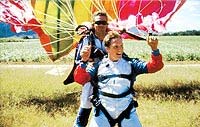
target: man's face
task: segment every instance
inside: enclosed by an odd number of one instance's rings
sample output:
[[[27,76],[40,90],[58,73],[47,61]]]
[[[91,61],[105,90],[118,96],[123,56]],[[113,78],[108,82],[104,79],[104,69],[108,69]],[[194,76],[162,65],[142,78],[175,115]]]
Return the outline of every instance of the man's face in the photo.
[[[106,33],[108,24],[107,23],[107,17],[103,16],[98,16],[94,17],[94,22],[95,20],[94,24],[94,28],[96,33]]]
[[[122,39],[120,38],[116,38],[111,40],[111,45],[110,46],[106,48],[108,53],[108,57],[109,57],[111,61],[118,61],[121,57],[122,59],[123,50],[123,46]]]

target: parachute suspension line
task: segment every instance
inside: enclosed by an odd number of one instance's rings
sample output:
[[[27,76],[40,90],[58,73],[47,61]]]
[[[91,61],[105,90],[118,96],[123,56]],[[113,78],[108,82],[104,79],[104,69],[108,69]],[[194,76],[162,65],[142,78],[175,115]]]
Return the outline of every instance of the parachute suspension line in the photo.
[[[141,7],[142,1],[140,1],[139,10],[138,8],[138,13],[141,13],[146,7],[150,6],[150,4],[155,0],[152,0],[142,8]]]
[[[94,0],[91,0],[92,5],[99,11],[100,10],[101,10],[100,6],[98,1],[96,0],[92,1]]]
[[[115,15],[116,19],[119,19],[118,13],[116,5],[117,4],[116,1],[112,0],[111,1],[111,5],[113,9],[113,11]],[[112,17],[111,20],[113,20]]]
[[[70,20],[69,15],[61,8],[61,4],[62,6],[63,4],[61,0],[57,0],[57,2],[55,2],[55,0],[52,2],[54,3],[56,7],[60,9],[60,12],[63,12],[64,16],[68,18],[68,20]],[[65,22],[67,21],[62,21]],[[65,7],[64,5],[63,7]],[[68,13],[68,10],[67,11]]]
[[[106,8],[104,6],[103,2],[107,2],[105,1],[99,1],[99,5],[98,3],[100,10],[101,10],[105,12],[106,12]],[[108,18],[113,20],[109,13],[107,13]]]
[[[122,13],[121,12],[123,9],[128,3],[128,1],[122,1],[127,3],[123,3],[123,4],[122,6],[120,1],[119,15]]]
[[[99,1],[99,6],[100,10],[104,11],[105,13],[106,11],[106,10],[103,4],[103,1]]]
[[[177,4],[177,1],[176,1],[174,9],[172,11],[171,13],[170,11],[171,15],[167,14],[169,15],[169,18],[167,19],[165,24],[168,22],[175,13],[186,1],[187,0],[179,0]]]
[[[68,3],[68,2],[67,0],[67,5],[69,9],[68,10],[71,16],[71,23],[73,24],[74,28],[77,26],[77,22],[75,18],[75,16],[73,12],[74,12],[73,9],[74,5],[74,1],[71,2],[73,2],[73,6],[72,3]],[[66,7],[65,7],[66,9],[68,8]]]
[[[9,15],[9,18],[13,19],[12,18],[20,24],[22,23],[26,23],[25,22],[21,22],[24,20],[20,21],[20,19],[17,19],[19,18],[10,13]],[[16,23],[12,23],[9,19],[9,21],[6,21],[9,23],[15,26],[16,26]],[[10,15],[11,15],[11,16],[10,17]],[[0,19],[0,21],[1,21],[1,20]]]
[[[66,25],[62,27],[64,28],[62,32],[63,33],[65,33],[63,34],[67,36],[61,38],[57,38],[54,42],[53,40],[53,43],[57,43],[57,44],[61,42],[66,42],[64,41],[72,40],[74,35],[74,31],[76,24],[74,24],[74,18],[75,20],[73,13],[72,5],[70,1],[66,1],[65,3],[61,1],[60,0],[60,5],[58,5],[58,6],[63,13],[67,20],[68,25],[69,24],[66,28]],[[58,56],[57,57],[63,56],[62,55],[62,53],[68,54],[71,50],[73,47],[72,48],[69,44],[66,48],[57,50],[58,51],[53,54]],[[67,50],[68,52],[66,52]],[[69,30],[70,29],[72,30]]]
[[[46,15],[46,18],[49,18],[53,20],[58,20],[57,17],[49,15],[50,14],[46,14],[40,11],[36,10],[34,11],[37,12],[39,14]],[[51,25],[47,25],[43,23],[43,27],[44,26],[48,28],[54,28],[51,26],[56,25],[56,23],[52,21],[51,23],[51,20],[50,20],[47,22],[53,24]],[[59,21],[61,22],[65,25],[71,26],[70,25],[72,24],[69,24],[69,23],[62,20]],[[71,30],[73,30],[72,28]],[[56,27],[55,28],[56,30]]]
[[[100,4],[99,4],[102,9],[100,10],[104,10],[102,11],[106,12],[106,9],[103,4],[103,2],[102,0]],[[110,18],[112,22],[113,19],[112,16],[108,13],[107,14],[109,20]],[[105,0],[104,2],[106,2]],[[110,0],[109,2],[111,2]],[[113,9],[113,7],[111,8]],[[113,5],[112,4],[112,6],[113,6]],[[113,11],[114,11],[115,10],[113,10]]]
[[[52,35],[52,39],[53,37],[55,41],[52,41],[49,43],[45,45],[53,44],[61,42],[59,41],[71,40],[72,37],[70,36],[71,37],[60,38],[56,38],[56,36],[61,36],[57,33],[56,35],[49,34],[51,37]],[[43,46],[45,46],[44,44]],[[59,47],[59,46],[58,45],[58,47]],[[57,52],[58,52],[58,51],[57,50]]]
[[[67,13],[59,6],[60,9],[60,8],[64,15],[68,18],[68,21],[70,21],[71,24],[73,26],[73,28],[75,28],[76,24],[74,24],[74,20],[73,20],[74,18],[73,17],[75,16],[73,14],[72,12],[73,12],[72,6],[71,5],[70,1],[66,1],[66,5],[62,1],[60,1],[62,5],[67,10]],[[67,6],[66,6],[67,5]]]
[[[45,28],[49,28],[53,30],[56,30],[58,28],[56,26],[50,25],[46,25],[42,24],[44,25],[38,25],[40,26],[44,26]],[[75,31],[73,29],[63,28],[61,26],[60,30],[62,30],[62,33],[68,31]],[[51,34],[50,32],[49,34]],[[58,19],[58,21],[59,21],[59,20]]]
[[[61,27],[64,28],[66,28],[66,29],[63,29],[63,32],[61,33],[67,33],[72,39],[73,37],[74,30],[76,25],[74,24],[72,23],[74,23],[73,18],[74,20],[74,17],[72,13],[73,11],[72,6],[70,2],[71,1],[66,1],[66,6],[67,4],[66,8],[65,5],[61,0],[60,3],[58,6],[61,12],[62,10],[63,14],[68,18],[66,19],[70,22],[69,25],[70,23],[69,27],[69,29],[71,25],[71,30],[67,30],[67,29],[67,27],[65,26],[60,25],[62,26],[59,27],[63,26]],[[67,13],[63,10],[64,9],[60,7],[62,6],[65,7],[65,8],[67,12]]]
[[[50,53],[54,55],[58,55],[59,57],[59,54],[64,52],[67,51],[71,51],[68,49],[73,49],[73,47],[71,47],[70,45],[64,49],[61,50],[53,53],[49,52],[47,53]],[[50,44],[58,43],[59,40],[55,40],[57,41],[54,41]],[[46,45],[41,45],[44,46]],[[67,52],[66,54],[68,54]]]
[[[61,12],[60,14],[61,11],[59,7],[57,7],[57,20],[58,18],[57,23],[57,31],[58,35],[57,33],[57,38],[60,38],[60,16]],[[55,52],[59,52],[60,48],[60,40],[58,40],[57,45],[57,51]],[[57,3],[60,7],[60,2],[61,1],[57,0]],[[57,57],[59,57],[59,54],[57,54]]]
[[[56,5],[58,9],[59,7],[60,12],[58,13],[61,13],[61,10],[65,16],[66,18],[67,16],[67,20],[71,22],[71,23],[69,23],[67,22],[60,19],[56,19],[63,22],[66,22],[63,26],[62,24],[64,24],[60,22],[60,28],[59,29],[61,34],[61,30],[66,31],[68,31],[68,33],[71,37],[72,36],[70,32],[73,32],[75,27],[74,23],[73,25],[72,22],[73,22],[71,17],[73,16],[68,16],[66,12],[60,7],[63,6],[65,7],[64,3],[60,1],[59,0],[59,4],[57,4],[54,2]],[[68,10],[67,8],[67,12],[70,12],[69,8]],[[71,7],[69,5],[68,3],[68,7]],[[70,28],[71,26],[71,30]],[[67,26],[69,27],[66,27]]]
[[[89,9],[87,6],[84,1],[85,0],[81,0],[81,2],[89,14],[92,16],[92,13],[90,9],[92,8],[90,7]],[[90,0],[92,4],[93,1],[94,0]]]
[[[180,1],[177,2],[177,0],[174,7],[171,13],[175,12],[179,7],[181,5],[181,1],[185,1],[184,0],[180,0]]]
[[[56,35],[62,33],[63,34],[71,34],[69,33],[74,31],[73,30],[69,31],[63,31],[65,30],[61,31],[60,32],[60,33],[55,33],[50,35]]]
[[[60,4],[64,5],[64,8],[65,6],[63,3],[63,2],[59,0],[57,0],[57,4],[55,1],[56,0],[53,0],[54,5],[58,7],[56,8],[59,8],[63,13],[66,17],[69,17],[66,13],[60,6],[62,5]],[[67,22],[60,19],[56,19],[56,17],[52,16],[47,14],[47,10],[46,9],[48,9],[48,7],[46,8],[45,6],[45,10],[44,14],[46,16],[50,17],[55,20],[58,21],[56,20],[60,20],[60,22],[64,23],[69,26],[73,26],[71,27],[75,26]],[[48,5],[49,7],[49,0],[46,0],[48,1],[48,3],[46,3],[47,7]],[[67,11],[70,12],[70,10]],[[58,4],[59,1],[59,6]],[[73,22],[72,20],[71,22]],[[45,17],[45,19],[46,19],[46,18]],[[69,18],[69,19],[70,19],[71,18]],[[56,24],[56,23],[55,22],[55,24]]]
[[[66,40],[70,40],[72,38],[70,37],[64,37],[66,38],[62,38],[58,40],[52,41],[49,43],[44,44],[41,46],[45,46],[56,43],[60,41]]]
[[[146,6],[142,8],[141,9],[142,1],[140,1],[138,11],[136,17],[138,15],[139,16],[143,10],[149,6],[150,6],[150,4],[155,0],[151,0],[148,4],[144,5]],[[139,23],[138,22],[138,18],[135,19],[137,19],[136,22],[136,27]],[[149,27],[146,32],[149,33],[150,29],[149,31]]]
[[[66,48],[62,50],[60,49],[60,45],[61,41],[68,40],[72,40],[70,39],[74,37],[73,36],[69,31],[65,32],[68,33],[69,37],[65,38],[60,39],[62,38],[60,38],[61,32],[61,21],[60,23],[61,19],[60,21],[61,15],[60,16],[62,10],[64,12],[61,7],[60,7],[62,3],[61,4],[59,0],[58,0],[56,6],[57,4],[57,10],[58,8],[57,15],[57,28],[56,39],[57,37],[56,41],[51,42],[51,44],[56,43],[57,47],[57,49],[56,53],[53,54],[56,55],[58,57],[60,57],[60,53],[62,53],[69,50],[71,47],[69,46]],[[70,20],[72,19],[68,17],[68,20]],[[72,29],[71,33],[73,31]]]
[[[137,15],[142,12],[141,6],[142,2],[143,1],[140,1],[138,9]],[[136,21],[136,24],[138,24],[138,21]],[[144,8],[145,8],[145,7],[144,6]]]
[[[62,53],[69,50],[71,48],[72,49],[70,45],[64,49],[61,50],[54,53],[51,53],[58,56],[61,54],[59,53]],[[64,37],[63,39],[52,41],[50,44],[58,43],[59,41],[66,40]]]
[[[61,7],[63,14],[65,14],[66,17],[68,17],[68,21],[72,22],[70,23],[73,24],[74,27],[74,25],[73,22],[74,24],[73,17],[72,11],[73,12],[70,1],[68,1],[70,0],[66,1],[66,5],[67,5],[66,7],[65,5],[61,0],[61,2],[63,6],[67,11],[67,14]]]
[[[41,14],[45,16],[45,21],[43,22],[46,22],[47,17],[48,18],[53,19],[51,20],[48,20],[48,23],[49,24],[49,23],[52,24],[56,25],[57,24],[53,21],[52,20],[59,20],[57,18],[57,17],[49,15],[48,13],[47,15],[47,11],[44,13],[40,11],[36,10],[33,11],[39,14]],[[48,25],[45,23],[44,23],[40,26],[43,26],[49,28],[54,28],[52,27],[53,25]],[[67,25],[68,24],[69,26],[69,23],[65,22],[62,20],[59,21]],[[52,21],[52,22],[51,23],[51,21]],[[55,28],[56,30],[56,27]]]
[[[158,14],[159,16],[162,11],[164,7],[164,3],[160,0],[159,0],[160,4],[160,8],[157,8],[161,10],[157,12],[159,13]]]
[[[46,0],[45,5],[45,7],[44,14],[47,14],[47,12],[49,5],[50,0]],[[46,16],[48,15],[44,15],[44,20],[44,24],[46,24]]]
[[[95,1],[91,0],[92,5],[98,10],[100,10],[106,12],[106,8],[104,7],[104,3],[102,3],[107,1],[93,0]],[[108,19],[109,19],[113,20],[111,16],[107,13]],[[113,11],[114,11],[114,10],[113,9]],[[117,16],[116,15],[116,17],[117,17]]]
[[[49,12],[47,12],[49,4],[49,0],[47,2],[46,0],[46,5],[45,14],[42,15],[45,15],[45,21],[47,17],[51,17],[49,18],[52,19],[57,22],[50,22],[51,20],[47,23],[50,25],[45,24],[44,27],[54,29],[58,32],[57,33],[53,35],[52,33],[46,30],[45,31],[54,38],[58,40],[60,39],[60,34],[67,31],[69,35],[69,31],[74,31],[74,28],[72,28],[70,29],[70,26],[74,27],[72,26],[74,25],[67,23],[69,22],[65,22],[59,18],[57,18],[61,16],[59,16],[60,14],[60,9],[63,9],[61,8],[60,7],[62,3],[57,3],[54,1],[53,0],[54,5],[56,5],[59,12],[57,13],[57,17],[52,16],[47,14]],[[65,11],[62,10],[62,13],[63,11],[66,16],[67,16],[65,12]],[[59,45],[57,49],[59,50]],[[69,26],[69,27],[65,27],[65,26]],[[62,26],[63,24],[63,28]],[[72,36],[71,34],[70,36]]]
[[[174,9],[173,9],[172,13],[174,13],[187,1],[185,0],[178,0],[180,1],[176,1]]]

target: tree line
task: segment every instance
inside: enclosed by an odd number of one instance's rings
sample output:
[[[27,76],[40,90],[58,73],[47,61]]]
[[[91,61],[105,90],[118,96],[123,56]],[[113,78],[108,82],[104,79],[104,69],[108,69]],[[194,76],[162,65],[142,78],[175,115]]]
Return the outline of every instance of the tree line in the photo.
[[[165,33],[161,35],[165,36],[200,36],[200,30],[186,30],[188,31],[184,31],[169,33]]]

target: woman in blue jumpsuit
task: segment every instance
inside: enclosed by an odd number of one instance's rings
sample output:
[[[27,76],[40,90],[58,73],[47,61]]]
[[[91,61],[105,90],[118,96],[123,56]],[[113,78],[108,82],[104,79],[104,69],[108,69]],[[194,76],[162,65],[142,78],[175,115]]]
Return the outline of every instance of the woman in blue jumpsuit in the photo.
[[[108,22],[107,24],[108,19],[106,13],[104,12],[95,12],[93,16],[93,22],[92,27],[93,31],[88,35],[87,35],[79,42],[75,59],[75,66],[77,66],[85,55],[88,53],[84,54],[85,49],[84,48],[89,45],[92,47],[92,52],[91,52],[89,61],[92,62],[96,62],[103,58],[104,55],[107,54],[103,42],[102,42],[104,38],[107,33],[108,29]],[[92,87],[90,82],[88,81],[84,86],[82,89],[80,106],[78,114],[76,120],[74,124],[74,127],[84,127],[87,125],[89,116],[92,108],[92,104],[90,101],[89,97],[92,93]]]
[[[96,63],[91,66],[87,66],[91,50],[91,46],[86,46],[84,51],[89,53],[83,57],[82,56],[82,61],[77,67],[74,73],[74,77],[75,81],[83,85],[89,81],[94,80],[97,82],[98,88],[97,94],[99,100],[97,104],[94,104],[96,112],[99,114],[95,113],[94,114],[91,120],[90,127],[113,127],[117,122],[119,127],[141,127],[141,124],[138,118],[136,111],[135,105],[133,105],[133,95],[130,90],[135,80],[137,75],[147,73],[153,73],[158,71],[163,68],[164,64],[163,65],[162,57],[157,47],[158,43],[157,39],[150,37],[147,40],[148,45],[151,47],[152,51],[151,60],[147,62],[142,61],[138,59],[126,59],[122,57],[123,53],[123,45],[121,36],[115,31],[110,31],[106,36],[104,40],[105,45],[107,53],[108,53],[108,57],[105,57],[100,61]]]

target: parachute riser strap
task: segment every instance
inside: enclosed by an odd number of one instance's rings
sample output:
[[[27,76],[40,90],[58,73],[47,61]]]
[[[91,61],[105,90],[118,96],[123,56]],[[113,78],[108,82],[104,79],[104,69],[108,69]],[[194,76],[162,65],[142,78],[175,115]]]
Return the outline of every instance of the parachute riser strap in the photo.
[[[121,127],[121,122],[124,118],[129,119],[130,117],[130,113],[134,105],[134,107],[137,107],[138,106],[137,102],[133,100],[131,102],[127,108],[121,113],[117,119],[113,119],[107,111],[103,105],[102,105],[98,95],[98,91],[99,89],[97,83],[93,80],[91,80],[91,83],[93,87],[93,94],[90,98],[93,105],[96,108],[95,117],[98,117],[99,115],[100,110],[102,111],[108,120],[110,125],[112,126],[110,127],[114,127],[117,122],[118,124],[118,126]],[[130,92],[129,93],[130,95]]]
[[[121,127],[121,121],[125,118],[129,119],[130,118],[130,114],[133,107],[134,105],[134,107],[138,107],[138,105],[137,101],[133,100],[131,102],[127,108],[121,113],[117,119],[113,119],[101,103],[101,102],[98,95],[99,93],[99,89],[97,81],[94,79],[98,79],[98,83],[99,81],[99,79],[97,75],[92,79],[94,80],[91,80],[91,83],[93,87],[93,94],[91,98],[91,101],[96,109],[95,117],[98,117],[99,115],[100,110],[102,111],[108,120],[111,126],[112,127],[114,127],[117,122],[118,124],[118,126]],[[134,95],[135,95],[133,87],[133,84],[134,80],[133,82],[134,72],[134,68],[132,67],[131,73],[130,75],[122,74],[121,73],[120,77],[129,79],[131,84],[130,86],[131,86],[129,90],[127,91],[131,91],[130,92],[126,92],[130,94],[131,93]],[[128,59],[125,60],[129,61]],[[121,94],[120,96],[122,96]],[[123,96],[125,96],[124,94]]]
[[[94,77],[91,81],[91,85],[93,86],[93,92],[91,97],[90,95],[90,99],[92,100],[90,100],[94,107],[96,107],[100,104],[100,100],[98,96],[98,88],[99,90],[98,84],[99,83],[95,82]],[[96,117],[99,116],[99,111],[97,108],[96,111],[95,115]]]
[[[132,89],[131,89],[127,90],[127,91],[122,93],[122,94],[117,95],[108,93],[101,91],[99,91],[99,94],[105,96],[113,98],[121,98],[126,96],[130,94],[132,94],[133,90],[132,92]]]
[[[119,77],[120,78],[124,78],[130,80],[131,80],[132,74],[132,73],[128,75],[126,74],[117,74],[109,75],[103,76],[105,75],[98,75],[98,81],[103,82],[101,81],[105,80],[109,78],[109,79],[112,78]]]
[[[90,33],[85,36],[87,36],[88,44],[88,45],[95,46],[94,34],[91,32]]]
[[[118,122],[118,126],[121,127],[121,122],[124,118],[129,119],[130,117],[131,111],[134,106],[135,106],[135,102],[136,101],[132,100],[128,107],[123,111],[115,121],[116,121],[117,124]]]
[[[108,54],[107,53],[103,51],[103,50],[96,47],[95,42],[95,36],[94,38],[95,34],[94,36],[93,32],[90,32],[92,33],[87,36],[88,40],[88,45],[91,45],[91,51],[90,58],[92,59],[96,58],[103,59],[104,55]]]
[[[128,119],[130,118],[130,114],[132,109],[135,105],[135,101],[133,100],[132,100],[128,107],[121,113],[117,119],[113,119],[101,103],[99,100],[98,103],[99,104],[95,103],[98,105],[94,105],[95,109],[96,107],[96,112],[95,117],[98,117],[99,115],[99,111],[101,110],[104,114],[108,120],[108,121],[111,126],[112,127],[113,127],[117,124],[115,123],[118,123],[118,126],[121,127],[121,122],[124,118]]]
[[[74,82],[74,72],[78,64],[76,63],[77,57],[76,59],[78,52],[78,47],[81,46],[81,50],[83,45],[82,44],[78,46],[77,44],[75,51],[75,56],[74,60],[73,67],[67,78],[64,80],[63,84],[66,85],[70,84],[70,83]],[[83,37],[82,37],[79,42],[79,44],[83,41]]]
[[[134,80],[136,76],[134,72],[135,72],[134,68],[131,66],[132,67],[131,72],[131,76],[130,85],[130,89],[129,89],[131,92],[133,96],[134,98],[135,96],[135,89],[133,88],[134,82]],[[137,106],[138,108],[138,105]]]

